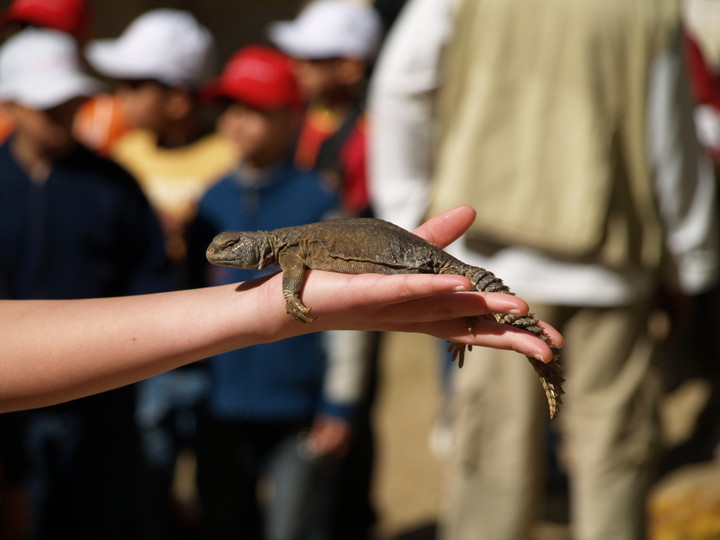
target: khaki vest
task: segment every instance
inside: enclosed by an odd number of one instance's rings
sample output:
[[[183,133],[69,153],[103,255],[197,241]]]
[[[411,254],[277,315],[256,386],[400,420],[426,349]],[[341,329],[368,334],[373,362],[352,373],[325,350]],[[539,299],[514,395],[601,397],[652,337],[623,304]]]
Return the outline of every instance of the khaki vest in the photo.
[[[675,0],[461,0],[457,13],[456,32],[443,58],[444,79],[438,102],[440,123],[439,145],[432,213],[462,204],[471,204],[479,214],[468,235],[470,239],[502,245],[526,245],[569,260],[599,262],[621,268],[630,265],[656,269],[662,254],[662,231],[655,202],[646,148],[647,79],[651,60],[666,40],[678,19]]]

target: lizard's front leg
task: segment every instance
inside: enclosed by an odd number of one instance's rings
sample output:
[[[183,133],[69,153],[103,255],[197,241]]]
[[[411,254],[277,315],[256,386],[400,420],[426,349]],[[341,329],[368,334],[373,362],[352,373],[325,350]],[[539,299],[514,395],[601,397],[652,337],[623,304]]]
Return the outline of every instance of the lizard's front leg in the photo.
[[[278,262],[283,272],[282,281],[283,295],[286,302],[286,311],[298,321],[305,323],[310,323],[314,320],[308,316],[310,309],[303,304],[300,298],[300,292],[303,285],[306,268],[304,261],[299,255],[292,253],[284,253],[280,257]]]

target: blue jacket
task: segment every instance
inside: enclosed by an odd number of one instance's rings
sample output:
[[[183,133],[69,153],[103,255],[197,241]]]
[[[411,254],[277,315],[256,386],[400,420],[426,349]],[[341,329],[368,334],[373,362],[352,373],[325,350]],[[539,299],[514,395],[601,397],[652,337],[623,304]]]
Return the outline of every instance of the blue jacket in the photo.
[[[6,141],[0,148],[0,295],[5,298],[24,299],[54,299],[100,297],[156,292],[170,288],[169,269],[162,232],[153,212],[134,178],[112,161],[100,157],[80,146],[53,164],[49,177],[42,183],[33,182],[16,161],[11,151],[11,141]]]
[[[267,344],[253,346],[216,356],[209,361],[212,380],[208,411],[217,418],[256,421],[307,421],[320,412],[348,418],[351,412],[348,407],[323,401],[322,392],[326,361],[321,334],[316,333]],[[197,217],[190,236],[190,255],[196,262],[202,260],[206,283],[215,285],[239,282],[276,272],[276,267],[261,271],[209,266],[204,260],[205,249],[214,235],[224,230],[265,230],[298,225],[321,220],[337,208],[337,198],[316,173],[299,171],[288,161],[278,166],[255,188],[240,182],[238,171],[228,175],[209,190],[199,204]]]

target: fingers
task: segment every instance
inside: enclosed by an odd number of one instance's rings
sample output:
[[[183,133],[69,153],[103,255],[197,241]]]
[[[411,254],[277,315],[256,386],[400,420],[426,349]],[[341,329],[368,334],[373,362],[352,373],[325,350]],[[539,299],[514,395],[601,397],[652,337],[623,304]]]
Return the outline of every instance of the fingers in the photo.
[[[461,317],[472,317],[491,313],[517,315],[526,315],[529,309],[527,303],[519,297],[500,293],[454,292],[447,294],[420,298],[393,303],[383,313],[388,316],[396,316],[400,318],[412,316],[419,322],[451,319]]]
[[[338,312],[349,309],[372,309],[423,298],[429,298],[458,291],[467,291],[471,285],[467,278],[455,275],[409,274],[386,275],[374,274],[362,274],[354,275],[333,273],[315,270],[307,271],[306,282],[303,291],[303,301],[317,313],[328,312]]]
[[[309,272],[303,295],[304,302],[312,308],[320,323],[323,318],[328,325],[338,321],[327,321],[328,317],[349,311],[355,315],[352,322],[357,324],[358,320],[367,319],[367,324],[378,322],[426,322],[484,315],[490,313],[521,315],[528,314],[528,303],[516,296],[498,293],[467,292],[470,283],[465,277],[453,275],[409,274],[390,275],[368,274],[350,275],[330,273],[314,270]]]
[[[418,274],[385,275],[373,274],[348,275],[309,270],[303,296],[306,305],[311,306],[315,322],[311,325],[290,325],[290,331],[295,335],[312,331],[339,329],[418,332],[461,343],[512,350],[547,362],[553,358],[548,343],[561,347],[563,343],[561,334],[549,324],[539,320],[549,343],[524,330],[485,319],[483,315],[491,313],[521,315],[528,314],[528,305],[521,298],[507,294],[468,292],[469,282],[463,276]],[[467,329],[467,317],[478,317],[471,333]]]
[[[544,321],[539,320],[539,324],[543,329],[544,333],[547,337],[549,343],[553,344],[556,348],[561,349],[564,345],[564,339],[562,335],[559,331],[549,324]]]
[[[553,357],[553,353],[548,344],[538,337],[526,331],[482,318],[478,318],[473,328],[472,334],[467,331],[467,318],[423,323],[411,323],[404,325],[399,325],[395,330],[400,331],[426,333],[450,341],[469,345],[487,347],[506,350],[511,350],[544,362],[550,362]],[[562,346],[562,339],[557,331],[546,323],[541,322],[542,327],[551,330],[549,342],[558,348]]]
[[[435,216],[429,219],[415,230],[414,233],[431,243],[441,248],[443,248],[459,238],[470,226],[475,219],[476,213],[472,207],[468,206],[461,206]]]

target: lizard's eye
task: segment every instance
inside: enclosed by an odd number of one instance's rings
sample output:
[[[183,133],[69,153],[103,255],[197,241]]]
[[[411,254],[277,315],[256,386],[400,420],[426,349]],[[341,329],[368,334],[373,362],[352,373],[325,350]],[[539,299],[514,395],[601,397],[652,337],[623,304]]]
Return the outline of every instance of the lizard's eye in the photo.
[[[239,242],[236,240],[229,240],[222,245],[222,249],[226,249],[234,247]]]

